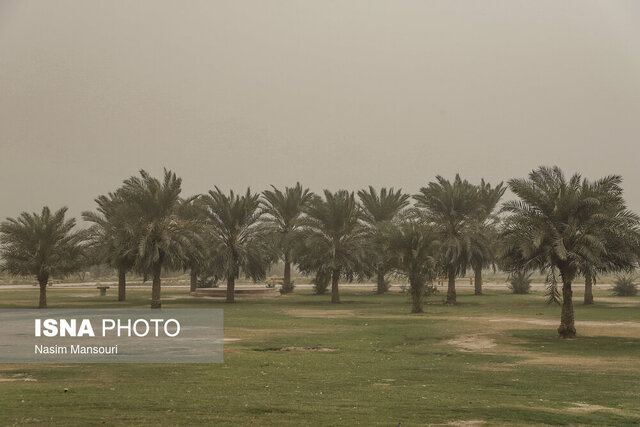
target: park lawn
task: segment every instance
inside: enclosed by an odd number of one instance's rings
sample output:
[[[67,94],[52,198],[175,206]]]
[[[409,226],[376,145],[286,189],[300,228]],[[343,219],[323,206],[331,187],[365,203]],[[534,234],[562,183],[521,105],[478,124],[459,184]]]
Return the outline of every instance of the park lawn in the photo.
[[[187,425],[201,423],[220,425],[399,425],[468,425],[473,420],[491,425],[639,425],[640,416],[640,297],[614,299],[607,291],[596,291],[596,305],[583,307],[578,292],[575,297],[578,340],[561,340],[555,337],[560,308],[546,305],[542,295],[513,295],[503,291],[490,291],[479,297],[460,291],[458,306],[443,306],[441,294],[428,299],[424,314],[409,314],[409,296],[398,293],[377,296],[368,291],[342,290],[342,304],[330,305],[328,295],[317,296],[304,289],[284,298],[240,299],[233,306],[213,299],[187,297],[185,289],[165,289],[163,307],[208,307],[224,309],[225,338],[237,339],[226,343],[224,364],[144,364],[0,365],[0,425],[26,424],[55,425]],[[127,303],[115,302],[115,294],[100,298],[93,289],[49,291],[49,307],[148,307],[150,289],[130,289]],[[37,290],[0,291],[0,308],[35,307]],[[280,350],[289,347],[319,347],[334,351]]]

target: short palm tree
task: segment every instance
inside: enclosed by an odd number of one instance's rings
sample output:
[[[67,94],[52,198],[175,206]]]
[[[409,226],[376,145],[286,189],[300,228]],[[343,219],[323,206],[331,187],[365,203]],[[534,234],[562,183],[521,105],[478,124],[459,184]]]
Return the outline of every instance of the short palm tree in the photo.
[[[120,191],[100,196],[94,200],[98,206],[97,212],[86,211],[82,213],[83,219],[93,223],[88,232],[90,243],[99,262],[103,262],[116,269],[118,276],[118,301],[126,301],[126,275],[133,267],[136,261],[138,247],[132,222],[127,214],[127,207]]]
[[[188,258],[189,251],[200,238],[196,224],[192,221],[181,217],[179,210],[181,202],[180,196],[182,180],[174,173],[165,169],[162,182],[143,170],[140,171],[140,177],[132,177],[126,180],[121,190],[126,210],[125,214],[131,227],[137,249],[136,253],[135,268],[146,277],[152,276],[152,295],[151,308],[161,308],[161,274],[164,267],[181,268]]]
[[[76,271],[81,262],[82,244],[85,235],[80,232],[74,232],[75,219],[65,219],[66,207],[52,213],[48,207],[43,207],[41,214],[23,212],[16,218],[9,218],[0,224],[0,254],[3,261],[1,269],[13,275],[30,276],[35,276],[39,284],[40,291],[39,308],[47,308],[46,288],[49,280],[53,275],[66,275]]]
[[[231,191],[227,195],[216,187],[214,191],[209,191],[208,195],[203,196],[203,201],[206,207],[207,222],[215,247],[214,251],[220,259],[222,275],[227,281],[227,290],[226,301],[232,304],[235,300],[235,281],[239,276],[241,271],[255,281],[264,279],[268,268],[273,259],[273,252],[267,243],[264,231],[260,223],[262,213],[260,209],[260,195],[252,193],[249,188],[244,195],[238,195]]]
[[[511,179],[508,186],[521,200],[504,203],[503,210],[511,215],[506,219],[501,235],[505,248],[503,264],[511,271],[529,271],[537,269],[544,271],[555,269],[559,271],[562,282],[562,313],[558,334],[564,338],[575,337],[574,314],[572,298],[572,282],[586,263],[603,272],[630,270],[636,266],[639,243],[639,219],[637,215],[623,208],[625,204],[622,197],[621,180],[619,176],[609,176],[592,183],[576,174],[567,180],[559,167],[541,167],[529,173],[529,179]],[[613,203],[621,209],[612,210],[609,203]]]
[[[625,213],[626,207],[620,189],[611,189],[607,181],[597,181],[584,188],[586,198],[589,194],[593,197],[601,201],[601,205],[609,211],[607,215],[614,216]],[[581,265],[579,273],[584,277],[585,281],[584,304],[587,305],[593,304],[594,300],[593,295],[593,287],[596,283],[598,274],[602,272],[598,266],[585,259]],[[624,236],[633,238],[633,234]],[[624,239],[619,241],[624,243]]]
[[[409,205],[410,195],[404,194],[399,190],[381,188],[379,193],[370,185],[368,191],[364,190],[360,190],[358,194],[361,203],[364,209],[364,221],[371,227],[373,236],[379,234],[378,230],[384,223],[392,221]],[[377,293],[381,294],[387,291],[389,287],[386,277],[387,271],[389,269],[385,241],[378,239],[375,246],[376,257],[375,266],[374,266],[377,278]]]
[[[382,228],[381,236],[386,243],[389,256],[389,264],[397,273],[405,275],[409,280],[412,302],[412,313],[419,313],[423,311],[423,299],[426,283],[434,279],[436,274],[436,266],[439,248],[439,243],[437,239],[437,233],[432,226],[413,221],[406,221],[398,224],[389,223]]]
[[[299,227],[301,215],[313,196],[309,190],[302,187],[299,182],[295,187],[287,187],[282,191],[272,186],[272,190],[263,191],[262,198],[263,211],[266,215],[263,219],[265,230],[273,239],[275,245],[284,264],[284,279],[282,289],[283,294],[294,291],[291,281],[291,274],[292,252]]]
[[[493,187],[482,179],[480,184],[477,188],[478,192],[478,202],[482,207],[476,211],[477,216],[472,224],[470,244],[470,264],[474,273],[474,291],[475,295],[481,295],[483,282],[482,275],[482,269],[491,266],[495,261],[497,254],[497,226],[499,222],[499,217],[493,213],[499,201],[502,197],[506,189],[502,182]]]
[[[324,200],[316,195],[306,209],[306,216],[303,220],[302,235],[300,241],[303,247],[298,249],[300,266],[303,271],[326,271],[331,273],[331,303],[340,303],[339,290],[339,281],[341,277],[351,280],[355,275],[364,274],[367,262],[367,257],[371,254],[368,249],[370,232],[362,223],[363,212],[355,199],[354,194],[343,190],[334,192],[324,190]]]
[[[428,186],[420,189],[420,193],[414,196],[417,208],[423,212],[425,221],[435,227],[441,246],[440,262],[448,279],[448,285],[446,303],[451,304],[456,304],[456,296],[455,281],[457,276],[465,274],[469,264],[472,247],[471,242],[475,228],[476,219],[484,207],[479,203],[477,187],[456,175],[453,183],[440,176],[436,176],[436,182],[430,182]]]

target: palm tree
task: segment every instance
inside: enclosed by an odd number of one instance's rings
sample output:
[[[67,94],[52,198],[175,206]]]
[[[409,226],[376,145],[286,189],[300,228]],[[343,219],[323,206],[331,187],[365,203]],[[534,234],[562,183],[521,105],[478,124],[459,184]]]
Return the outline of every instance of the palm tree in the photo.
[[[388,224],[383,227],[382,236],[386,243],[390,255],[389,260],[392,267],[396,272],[406,275],[410,284],[412,303],[412,313],[418,313],[423,312],[423,299],[425,284],[429,281],[434,279],[439,246],[437,239],[437,233],[432,226],[412,221],[408,221],[398,224]]]
[[[401,190],[394,191],[393,186],[389,189],[382,187],[379,193],[370,185],[368,191],[364,190],[357,192],[364,210],[364,221],[371,227],[373,234],[377,234],[376,229],[380,227],[383,223],[396,219],[403,209],[409,205],[410,195],[403,194]],[[389,287],[385,277],[388,269],[385,244],[384,240],[377,242],[377,259],[375,267],[377,278],[377,293],[381,294],[387,291]]]
[[[416,207],[424,210],[426,221],[434,226],[438,234],[438,239],[441,244],[441,263],[448,278],[447,304],[456,304],[455,280],[457,276],[465,274],[469,264],[475,220],[483,208],[478,199],[478,189],[466,180],[462,180],[457,174],[453,183],[440,176],[435,177],[437,182],[430,182],[428,186],[420,189],[420,194],[413,196],[417,202]]]
[[[596,182],[585,188],[585,197],[591,192],[591,196],[600,200],[603,208],[609,211],[608,215],[615,216],[624,212],[626,209],[622,195],[616,191],[612,191],[607,185],[599,185],[597,180]],[[587,305],[593,304],[593,285],[596,284],[598,273],[601,272],[597,265],[585,260],[580,267],[580,274],[584,277],[585,281],[584,304]],[[633,237],[632,235],[626,237]]]
[[[152,295],[151,308],[161,308],[161,277],[162,269],[168,267],[179,268],[183,266],[188,257],[189,251],[200,239],[197,226],[193,221],[184,219],[179,215],[181,186],[182,180],[174,173],[165,169],[162,182],[143,170],[140,171],[140,177],[132,177],[126,180],[121,190],[127,217],[131,224],[135,243],[136,253],[135,268],[146,277],[150,275],[152,279]]]
[[[368,245],[369,231],[361,222],[363,215],[362,211],[355,199],[354,194],[343,190],[333,193],[325,189],[323,199],[317,196],[313,198],[306,210],[306,216],[303,220],[302,237],[301,241],[303,246],[300,250],[299,261],[302,271],[317,271],[325,269],[330,272],[332,285],[331,302],[336,303],[340,302],[338,285],[341,276],[351,281],[355,274],[363,273],[368,253]]]
[[[82,215],[84,220],[94,223],[88,230],[92,247],[95,252],[97,260],[104,262],[117,270],[118,278],[118,301],[126,301],[126,275],[133,267],[136,261],[138,247],[135,238],[135,232],[133,228],[131,219],[127,215],[126,200],[123,199],[121,190],[100,196],[94,200],[98,206],[97,212],[84,211]]]
[[[0,225],[0,252],[3,263],[1,269],[13,275],[30,276],[35,276],[39,284],[40,291],[39,308],[47,308],[46,288],[49,278],[54,275],[66,275],[76,271],[80,263],[84,234],[80,232],[74,232],[75,218],[65,220],[66,206],[52,214],[48,207],[43,207],[41,214],[22,212],[18,218],[9,218]]]
[[[209,191],[208,195],[202,197],[207,210],[207,220],[213,241],[216,246],[215,250],[221,261],[222,276],[227,279],[227,292],[226,301],[232,304],[235,300],[235,281],[239,276],[241,270],[249,277],[255,281],[264,279],[268,268],[272,261],[272,253],[265,239],[265,233],[259,222],[261,217],[259,194],[252,194],[249,188],[244,195],[237,195],[231,190],[227,196],[219,188],[215,187],[215,191]]]
[[[189,223],[194,231],[200,235],[200,239],[194,241],[186,249],[186,256],[182,267],[184,271],[189,270],[190,278],[190,292],[196,291],[198,279],[198,275],[215,276],[215,265],[212,261],[216,254],[212,252],[215,246],[212,242],[207,242],[206,215],[206,206],[199,195],[187,199],[180,199],[179,206],[177,212],[178,216],[183,220]]]
[[[564,338],[575,337],[574,314],[572,299],[572,282],[583,266],[588,264],[602,272],[607,272],[633,269],[636,263],[640,239],[638,215],[626,210],[620,185],[621,177],[616,175],[608,176],[593,183],[576,174],[567,180],[559,167],[542,167],[529,173],[529,179],[511,179],[508,186],[521,200],[504,203],[503,211],[510,213],[501,235],[505,245],[504,264],[510,271],[538,269],[542,271],[557,270],[562,280],[562,313],[558,334]],[[612,210],[611,203],[619,208]]]
[[[478,189],[478,201],[482,208],[476,211],[477,215],[472,231],[470,250],[470,263],[474,273],[474,295],[481,295],[483,282],[482,277],[482,272],[483,268],[488,267],[494,262],[497,253],[496,249],[497,245],[497,226],[499,219],[494,213],[495,208],[506,190],[502,182],[493,187],[482,179]]]
[[[263,192],[262,197],[263,212],[268,215],[262,220],[265,226],[265,231],[275,239],[275,246],[279,249],[281,257],[284,263],[284,280],[282,288],[282,293],[288,293],[293,291],[293,287],[291,283],[291,272],[292,252],[300,222],[300,218],[305,208],[314,195],[307,189],[303,189],[299,182],[295,187],[285,187],[284,193],[272,186],[272,190],[267,190]]]

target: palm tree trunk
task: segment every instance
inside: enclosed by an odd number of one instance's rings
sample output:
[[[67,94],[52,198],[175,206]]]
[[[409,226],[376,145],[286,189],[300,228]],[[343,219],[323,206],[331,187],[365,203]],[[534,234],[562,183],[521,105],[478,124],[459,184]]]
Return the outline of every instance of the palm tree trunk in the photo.
[[[482,295],[482,287],[483,283],[482,272],[482,266],[475,266],[474,269],[474,285],[475,289],[474,294],[477,295]]]
[[[234,303],[235,301],[235,277],[231,274],[227,279],[227,287],[226,302],[229,303]]]
[[[161,308],[161,298],[160,300],[161,292],[161,273],[162,267],[161,263],[156,263],[153,267],[152,272],[153,276],[152,287],[152,295],[151,308],[154,309]]]
[[[386,284],[385,277],[385,272],[383,267],[382,266],[378,266],[377,271],[377,294],[381,294],[385,293],[388,289],[387,282]]]
[[[197,289],[197,274],[196,270],[192,268],[190,271],[190,292],[195,292]]]
[[[47,308],[47,304],[46,289],[48,281],[48,277],[43,277],[38,279],[40,291],[39,296],[39,308],[42,309]]]
[[[563,301],[561,317],[561,323],[557,330],[561,338],[573,338],[576,336],[576,332],[574,324],[574,312],[572,300],[572,296],[571,281],[563,278],[563,287],[562,291],[563,295]]]
[[[410,283],[412,300],[412,313],[422,313],[423,311],[424,282],[414,279],[410,279]]]
[[[593,287],[593,277],[590,273],[586,273],[588,274],[585,274],[585,283],[584,300],[584,304],[586,305],[590,305],[594,303],[592,285]]]
[[[456,304],[456,291],[455,287],[456,283],[456,274],[454,266],[450,266],[448,270],[448,287],[447,291],[446,304]]]
[[[338,285],[339,279],[340,273],[339,275],[339,270],[334,269],[332,272],[332,280],[331,299],[331,303],[340,303],[339,290]]]
[[[121,267],[118,270],[118,301],[125,301],[126,299],[126,269],[125,269]]]
[[[285,252],[284,259],[284,278],[282,287],[283,293],[289,293],[293,291],[291,284],[291,264],[289,254],[288,252]]]

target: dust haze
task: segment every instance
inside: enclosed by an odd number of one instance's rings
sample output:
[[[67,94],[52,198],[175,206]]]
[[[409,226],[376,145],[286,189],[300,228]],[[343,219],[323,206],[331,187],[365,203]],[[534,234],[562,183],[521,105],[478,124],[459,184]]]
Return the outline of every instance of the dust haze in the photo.
[[[109,1],[0,1],[0,219],[43,207],[70,206],[72,216],[94,207],[93,198],[112,190],[141,167],[159,175],[164,165],[183,177],[185,194],[202,193],[213,187],[262,190],[270,185],[285,186],[299,181],[313,190],[346,188],[354,190],[368,185],[401,187],[412,194],[439,174],[450,177],[457,172],[474,182],[483,177],[492,182],[523,176],[539,165],[559,164],[567,173],[578,171],[591,178],[614,173],[623,175],[628,206],[640,212],[639,178],[640,92],[640,3],[619,1],[347,1]]]

